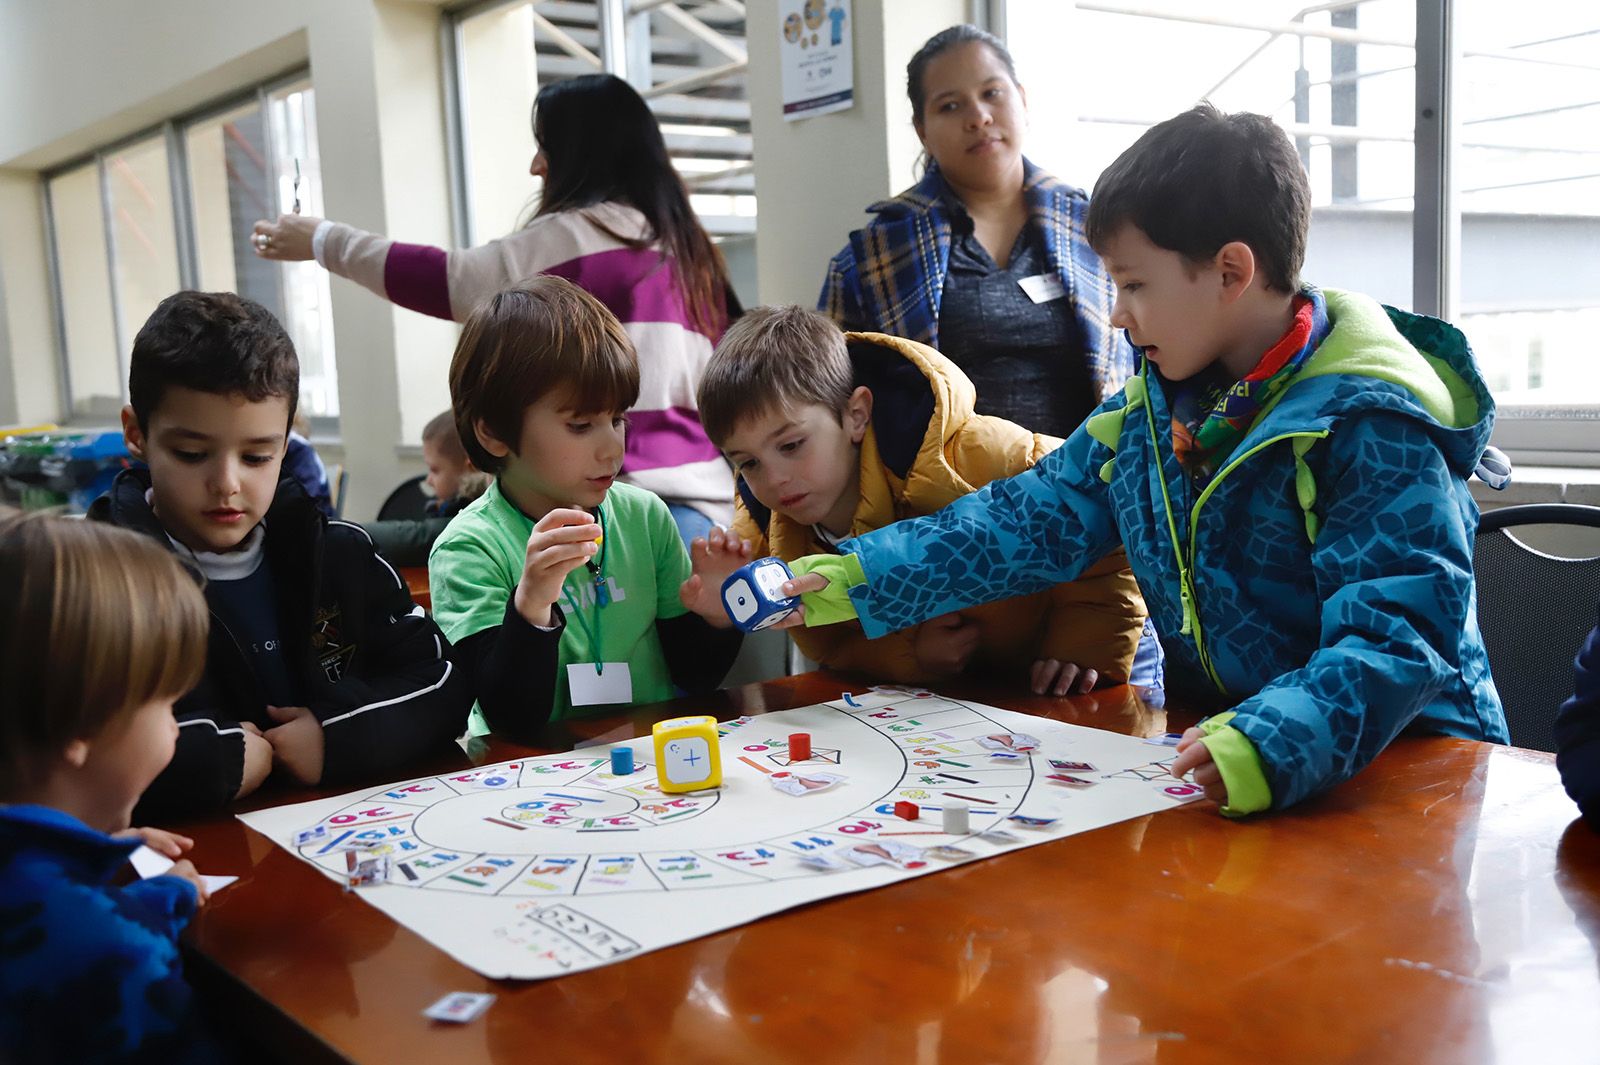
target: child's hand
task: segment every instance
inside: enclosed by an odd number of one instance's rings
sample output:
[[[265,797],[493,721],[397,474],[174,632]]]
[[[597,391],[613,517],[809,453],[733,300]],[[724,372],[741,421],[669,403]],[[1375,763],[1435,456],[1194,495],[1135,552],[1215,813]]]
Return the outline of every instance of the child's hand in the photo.
[[[264,732],[264,738],[271,745],[274,761],[302,784],[313,785],[319,782],[323,774],[324,750],[324,738],[321,723],[308,707],[266,707],[269,715],[281,724]]]
[[[587,512],[572,508],[558,508],[549,512],[535,524],[527,542],[523,572],[513,596],[513,601],[518,614],[531,625],[547,629],[553,622],[551,606],[561,596],[563,583],[570,572],[590,559],[600,550],[595,542],[602,534],[601,528]]]
[[[914,652],[919,668],[929,676],[952,676],[963,671],[978,645],[980,632],[977,625],[968,621],[958,612],[928,620],[917,627],[913,640]]]
[[[190,861],[185,859],[177,862],[162,875],[178,877],[188,881],[194,885],[198,894],[197,905],[203,905],[209,900],[209,891],[203,878]]]
[[[1190,728],[1185,731],[1176,748],[1178,755],[1172,766],[1172,776],[1180,778],[1193,769],[1193,781],[1204,788],[1206,796],[1220,806],[1228,804],[1228,793],[1220,772],[1213,760],[1210,750],[1199,741],[1203,734],[1199,728]]]
[[[813,572],[805,574],[785,582],[780,588],[780,593],[786,597],[798,597],[822,591],[828,587],[831,582],[829,578],[822,574]],[[805,622],[805,609],[803,603],[783,620],[768,626],[768,630],[780,630],[803,626]]]
[[[114,833],[112,838],[121,839],[137,839],[152,850],[174,860],[193,847],[193,839],[164,830],[146,827],[133,827]]]
[[[1073,693],[1086,693],[1093,689],[1099,678],[1098,672],[1094,669],[1081,667],[1074,663],[1064,662],[1054,659],[1042,659],[1036,661],[1031,668],[1030,685],[1033,694],[1061,696]]]
[[[234,798],[239,799],[253,792],[266,780],[272,769],[273,748],[256,725],[250,722],[241,722],[244,744],[243,768],[241,784]]]
[[[693,573],[680,587],[680,598],[685,607],[698,614],[715,628],[727,628],[732,625],[721,600],[721,587],[726,578],[750,560],[751,544],[737,538],[719,526],[711,529],[707,537],[694,539],[689,547]]]

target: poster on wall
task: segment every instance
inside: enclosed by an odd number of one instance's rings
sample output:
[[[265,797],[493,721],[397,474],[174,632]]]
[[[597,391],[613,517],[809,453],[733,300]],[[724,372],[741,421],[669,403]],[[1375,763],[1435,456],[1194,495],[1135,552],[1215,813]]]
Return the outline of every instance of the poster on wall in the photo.
[[[851,0],[785,0],[781,28],[781,62],[784,119],[791,121],[847,109],[853,106],[853,65]]]

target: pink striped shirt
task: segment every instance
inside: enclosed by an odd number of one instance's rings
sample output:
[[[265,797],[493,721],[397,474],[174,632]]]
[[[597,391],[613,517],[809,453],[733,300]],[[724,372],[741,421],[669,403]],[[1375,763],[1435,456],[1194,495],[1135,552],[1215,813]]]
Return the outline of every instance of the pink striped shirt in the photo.
[[[694,394],[716,339],[696,330],[668,257],[658,246],[634,248],[606,231],[641,240],[650,232],[643,216],[631,207],[610,203],[538,217],[526,228],[484,245],[461,251],[401,243],[336,222],[326,234],[322,257],[325,267],[400,305],[432,316],[463,321],[477,304],[521,280],[544,272],[566,278],[593,294],[616,315],[638,351],[641,377],[640,399],[632,410],[622,477],[628,482],[654,492],[669,502],[693,506],[724,525],[731,525],[733,482],[729,468],[701,426]]]

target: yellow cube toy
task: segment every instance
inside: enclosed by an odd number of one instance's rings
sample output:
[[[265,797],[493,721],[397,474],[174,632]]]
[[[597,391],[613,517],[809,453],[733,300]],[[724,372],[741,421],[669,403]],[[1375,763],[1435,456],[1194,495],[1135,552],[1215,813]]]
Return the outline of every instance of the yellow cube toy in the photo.
[[[714,717],[703,715],[676,718],[656,723],[652,729],[659,788],[666,793],[679,793],[719,787],[722,781],[719,738]]]

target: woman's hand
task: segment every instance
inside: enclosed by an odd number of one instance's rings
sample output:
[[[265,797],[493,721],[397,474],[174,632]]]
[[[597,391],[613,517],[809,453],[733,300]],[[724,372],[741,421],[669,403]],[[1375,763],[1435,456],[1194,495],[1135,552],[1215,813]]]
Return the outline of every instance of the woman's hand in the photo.
[[[312,238],[322,219],[295,214],[280,214],[275,222],[260,220],[254,224],[250,240],[257,256],[264,259],[280,261],[303,261],[313,259]]]

